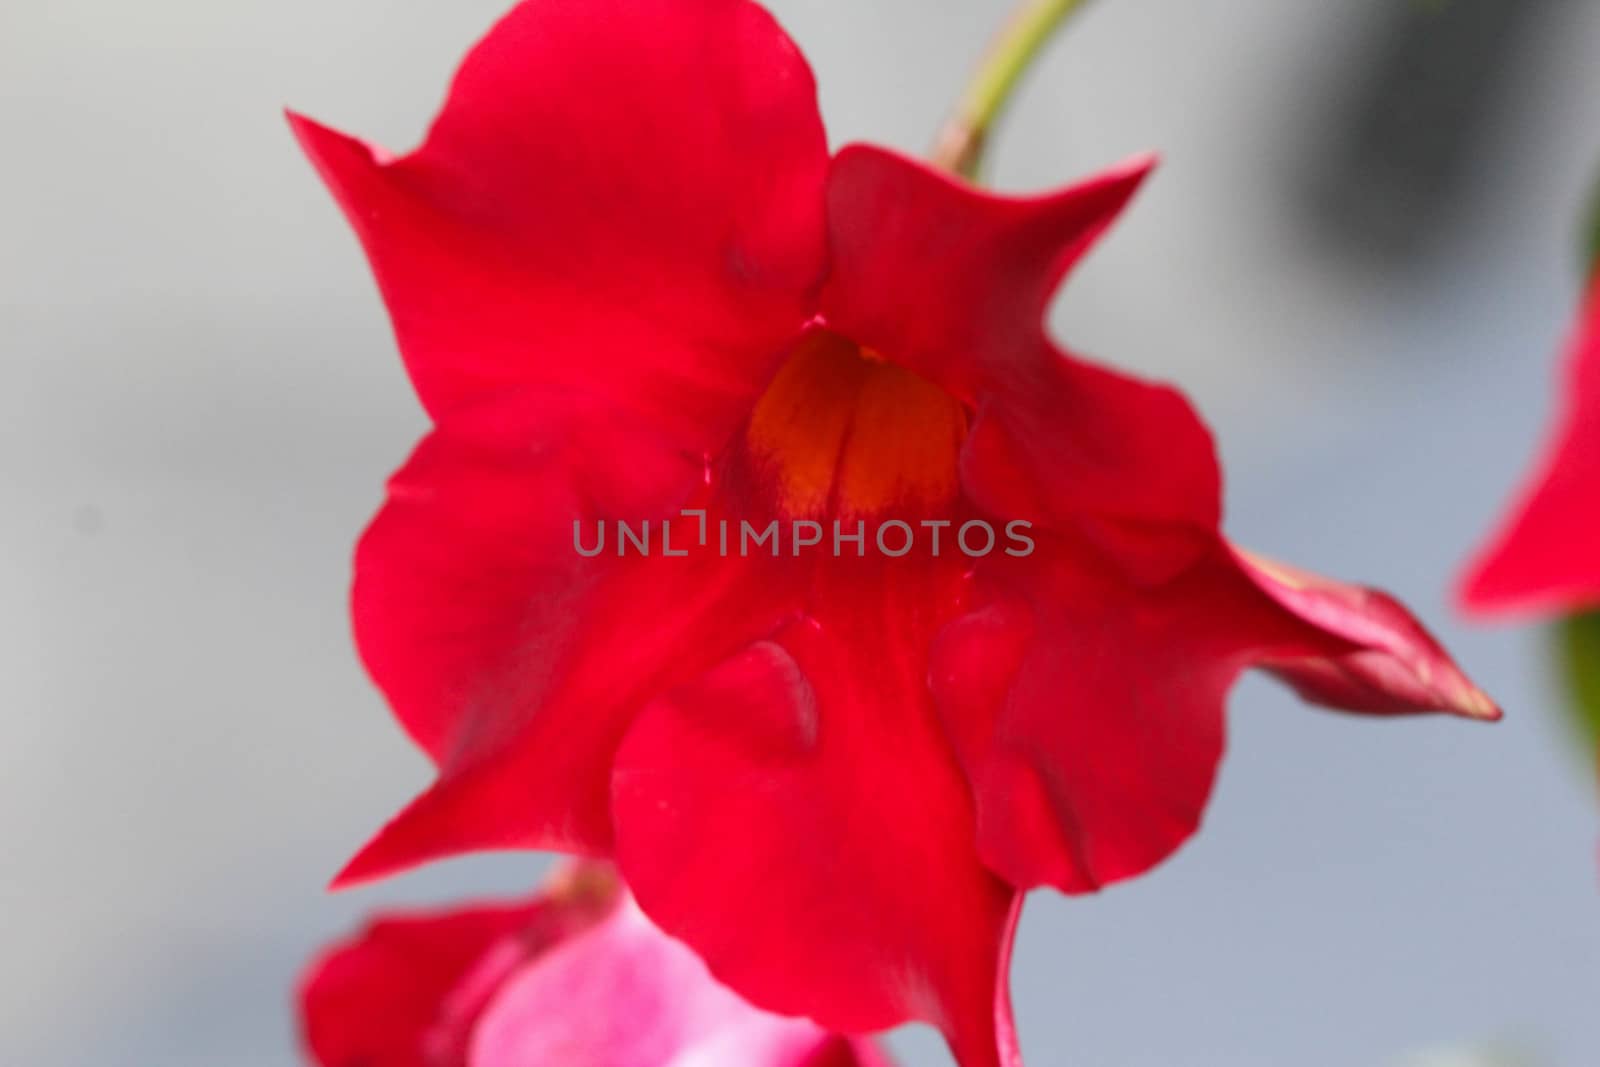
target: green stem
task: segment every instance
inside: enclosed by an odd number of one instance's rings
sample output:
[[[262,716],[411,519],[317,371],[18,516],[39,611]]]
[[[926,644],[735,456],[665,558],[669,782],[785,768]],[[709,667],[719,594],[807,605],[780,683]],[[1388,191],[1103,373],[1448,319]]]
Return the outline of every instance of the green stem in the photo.
[[[975,176],[991,127],[1004,108],[1020,78],[1065,18],[1083,6],[1086,0],[1023,0],[995,39],[939,135],[932,157],[935,164],[969,179]]]

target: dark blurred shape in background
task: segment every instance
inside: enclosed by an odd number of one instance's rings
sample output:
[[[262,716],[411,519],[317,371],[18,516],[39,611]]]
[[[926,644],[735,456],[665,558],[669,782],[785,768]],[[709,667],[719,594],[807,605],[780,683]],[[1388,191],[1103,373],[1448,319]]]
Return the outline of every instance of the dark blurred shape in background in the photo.
[[[1405,268],[1431,248],[1438,236],[1456,220],[1470,189],[1472,174],[1492,156],[1490,131],[1519,62],[1535,59],[1522,47],[1536,25],[1560,6],[1558,0],[1395,0],[1391,3],[1349,6],[1351,21],[1366,21],[1338,45],[1347,55],[1331,64],[1312,87],[1328,97],[1321,106],[1326,126],[1306,139],[1311,149],[1304,161],[1305,217],[1323,243],[1340,252]]]

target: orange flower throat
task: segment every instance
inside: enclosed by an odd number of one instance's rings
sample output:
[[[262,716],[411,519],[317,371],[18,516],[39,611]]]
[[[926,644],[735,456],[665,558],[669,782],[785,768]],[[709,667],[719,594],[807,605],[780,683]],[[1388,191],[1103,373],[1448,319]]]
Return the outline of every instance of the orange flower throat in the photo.
[[[928,381],[833,332],[819,329],[805,335],[757,402],[748,425],[745,441],[754,472],[770,487],[778,514],[790,518],[885,516],[911,518],[948,513],[959,492],[958,455],[967,431],[967,414],[959,401]]]

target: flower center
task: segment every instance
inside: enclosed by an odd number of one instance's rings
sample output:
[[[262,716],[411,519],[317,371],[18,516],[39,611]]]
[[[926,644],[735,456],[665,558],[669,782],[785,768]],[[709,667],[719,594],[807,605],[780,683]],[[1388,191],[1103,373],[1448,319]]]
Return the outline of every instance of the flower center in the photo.
[[[778,514],[787,517],[878,517],[911,519],[948,512],[959,491],[957,460],[968,425],[963,405],[938,387],[833,332],[818,329],[804,336],[754,407],[744,440],[752,478],[766,486]]]

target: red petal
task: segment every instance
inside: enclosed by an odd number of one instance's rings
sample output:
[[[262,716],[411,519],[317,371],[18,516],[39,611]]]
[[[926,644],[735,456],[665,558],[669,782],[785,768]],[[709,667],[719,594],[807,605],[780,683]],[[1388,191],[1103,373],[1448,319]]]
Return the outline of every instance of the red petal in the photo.
[[[1150,160],[1139,160],[1061,192],[1034,198],[1005,198],[974,189],[921,164],[870,146],[852,146],[840,152],[830,173],[828,197],[834,266],[822,303],[829,326],[932,380],[974,407],[979,415],[964,455],[963,482],[969,497],[994,515],[1052,521],[1083,512],[1189,522],[1213,529],[1219,514],[1220,482],[1209,434],[1180,394],[1063,356],[1044,336],[1044,314],[1059,280],[1109,226],[1149,171]]]
[[[1382,591],[1340,583],[1234,548],[1233,555],[1247,576],[1284,609],[1322,633],[1321,647],[1314,654],[1297,658],[1258,658],[1257,662],[1293,686],[1307,701],[1335,708],[1383,715],[1438,711],[1491,721],[1502,717],[1498,706],[1460,670],[1441,646],[1398,601]],[[1336,647],[1339,640],[1349,643],[1346,649]]]
[[[926,647],[933,625],[930,590],[949,588],[959,575],[935,575],[903,562],[847,575],[836,568],[815,588],[811,618],[736,657],[645,710],[619,752],[614,784],[618,860],[648,914],[699,951],[719,978],[763,1008],[808,1016],[838,1030],[864,1032],[919,1018],[943,1029],[964,1067],[994,1067],[1014,1048],[1002,969],[1013,893],[984,869],[976,856],[971,798],[937,722],[926,689]]]
[[[714,447],[767,375],[783,344],[809,316],[825,257],[822,193],[827,154],[810,71],[790,40],[763,10],[744,0],[528,0],[513,10],[468,56],[424,145],[398,160],[295,115],[290,122],[363,242],[391,313],[403,354],[424,403],[435,418],[510,385],[559,385],[609,402],[699,448]]]
[[[571,593],[614,564],[608,555],[589,562],[573,550],[573,518],[591,529],[598,515],[630,518],[672,509],[701,481],[699,463],[646,432],[634,432],[575,406],[564,396],[523,395],[498,406],[481,406],[428,436],[388,484],[388,500],[357,547],[352,609],[364,659],[410,733],[439,762],[458,748],[462,715],[502,701],[556,669]]]
[[[521,397],[504,406],[463,413],[432,435],[390,485],[390,499],[358,548],[353,610],[362,657],[404,724],[440,766],[440,780],[376,838],[338,879],[341,884],[381,875],[436,857],[473,849],[552,847],[602,853],[610,843],[609,780],[612,755],[633,713],[664,686],[686,679],[773,627],[792,609],[764,596],[737,559],[581,556],[573,549],[574,518],[592,532],[598,517],[625,518],[672,513],[704,479],[700,465],[666,449],[650,435],[572,408],[570,398]]]
[[[1561,418],[1542,459],[1519,495],[1520,501],[1471,567],[1463,584],[1462,602],[1474,611],[1572,612],[1600,605],[1600,281],[1597,277],[1567,359]]]
[[[1088,547],[1047,538],[987,607],[947,628],[935,648],[933,685],[978,797],[980,848],[988,864],[1018,888],[1050,884],[1068,893],[1083,893],[1141,873],[1169,854],[1198,827],[1223,748],[1222,698],[1252,652],[1249,639],[1274,617],[1270,606],[1216,554],[1157,587],[1142,588],[1121,578],[1114,563]]]
[[[1176,850],[1199,826],[1224,749],[1224,698],[1241,669],[1266,666],[1318,701],[1361,711],[1446,710],[1486,719],[1499,714],[1398,604],[1379,594],[1290,573],[1233,553],[1218,540],[1179,574],[1148,582],[1107,554],[1116,529],[1104,526],[1097,542],[1045,536],[1035,556],[980,567],[993,584],[985,606],[948,626],[934,648],[933,688],[977,795],[980,850],[990,866],[1019,888],[1048,884],[1070,893],[1088,892],[1144,872]],[[1120,555],[1138,559],[1147,534],[1128,534]]]
[[[1064,356],[1044,337],[1043,315],[1053,287],[1132,195],[1145,169],[1138,164],[1054,196],[1030,199],[995,198],[877,149],[854,148],[840,154],[829,177],[830,222],[836,266],[822,303],[828,326],[935,381],[973,406],[978,414],[961,456],[963,494],[989,516],[1032,521],[1040,547],[1034,558],[986,558],[976,570],[995,585],[987,602],[941,635],[932,672],[947,726],[975,788],[982,857],[1018,888],[1050,883],[1076,893],[1140,873],[1172,852],[1199,824],[1223,748],[1223,698],[1240,669],[1256,663],[1273,668],[1311,695],[1360,710],[1446,709],[1488,718],[1494,709],[1397,604],[1366,591],[1286,581],[1255,561],[1237,561],[1218,538],[1220,479],[1209,434],[1181,395]]]
[[[299,992],[303,1037],[308,1052],[321,1067],[441,1067],[464,1063],[468,1040],[485,1006],[517,966],[600,919],[616,897],[580,871],[562,889],[525,903],[477,906],[440,913],[392,914],[376,919],[354,937],[329,947],[306,969]]]

